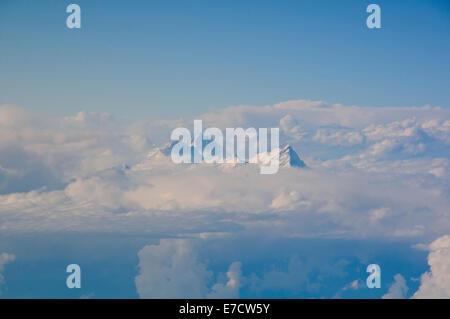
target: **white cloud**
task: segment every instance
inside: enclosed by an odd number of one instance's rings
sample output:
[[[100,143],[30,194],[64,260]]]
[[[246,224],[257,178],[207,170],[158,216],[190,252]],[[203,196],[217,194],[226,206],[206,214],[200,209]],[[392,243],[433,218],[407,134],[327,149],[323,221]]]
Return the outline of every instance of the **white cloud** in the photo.
[[[342,288],[343,291],[350,290],[357,290],[365,286],[364,285],[364,284],[359,280],[357,279],[351,282],[347,285]]]
[[[421,284],[417,292],[413,296],[413,298],[425,299],[428,298],[450,298],[450,235],[446,235],[437,239],[429,245],[428,263],[430,267],[430,270],[421,276]]]
[[[140,273],[135,279],[138,294],[142,298],[202,298],[207,292],[207,284],[213,274],[207,270],[206,266],[198,261],[196,252],[192,242],[188,240],[180,239],[161,239],[159,245],[147,245],[138,252]]]
[[[364,135],[357,131],[347,132],[343,130],[334,130],[318,129],[312,140],[325,144],[340,145],[345,145],[347,146],[361,144],[364,140]]]
[[[377,222],[381,220],[389,215],[389,209],[384,207],[379,208],[375,209],[371,212],[371,219],[373,222]]]
[[[280,119],[279,124],[280,127],[285,135],[289,138],[293,139],[297,141],[301,140],[307,133],[303,132],[300,126],[296,120],[290,115],[288,114]]]
[[[87,123],[97,125],[104,123],[109,123],[113,120],[112,116],[108,113],[107,113],[88,112],[84,110],[79,112],[76,116],[70,117],[65,117],[64,120],[69,121],[71,121],[83,123]]]
[[[215,283],[210,289],[210,283],[213,277],[213,272],[207,269],[206,265],[199,261],[197,253],[196,241],[189,239],[161,239],[159,245],[148,245],[141,249],[138,254],[139,260],[139,273],[135,279],[136,288],[140,298],[235,298],[239,297],[239,293],[240,283],[242,275],[240,262],[235,262],[230,265],[227,275],[228,280],[225,284],[221,283]]]
[[[327,104],[322,102],[300,100],[280,103],[272,106],[256,107],[243,106],[226,108],[216,113],[204,114],[205,126],[281,127],[288,141],[293,141],[300,156],[308,158],[308,169],[283,169],[273,176],[261,176],[254,167],[235,167],[231,169],[216,166],[174,165],[167,159],[147,156],[157,142],[167,142],[172,127],[192,125],[181,120],[173,121],[141,120],[131,123],[120,122],[107,115],[82,112],[71,118],[43,118],[24,109],[12,106],[0,106],[0,179],[0,228],[1,232],[34,231],[56,232],[68,230],[86,232],[111,231],[137,233],[156,232],[168,236],[189,232],[266,232],[276,236],[341,237],[361,238],[372,237],[419,237],[423,241],[447,233],[450,228],[450,186],[448,141],[450,132],[450,111],[436,107],[376,108]],[[337,146],[345,148],[336,151]]]
[[[357,279],[352,281],[340,289],[338,292],[334,294],[333,299],[341,299],[342,297],[343,292],[350,291],[348,290],[353,290],[355,291],[359,289],[367,287],[365,286],[367,285],[360,280],[361,279]]]
[[[271,203],[270,207],[276,210],[284,210],[286,211],[293,210],[298,207],[302,205],[308,206],[310,203],[306,201],[301,201],[299,194],[294,190],[293,190],[289,192],[282,192],[273,199]]]
[[[381,297],[384,299],[402,299],[406,298],[406,295],[408,291],[408,287],[407,286],[406,281],[402,275],[397,273],[394,277],[394,281],[386,294]]]

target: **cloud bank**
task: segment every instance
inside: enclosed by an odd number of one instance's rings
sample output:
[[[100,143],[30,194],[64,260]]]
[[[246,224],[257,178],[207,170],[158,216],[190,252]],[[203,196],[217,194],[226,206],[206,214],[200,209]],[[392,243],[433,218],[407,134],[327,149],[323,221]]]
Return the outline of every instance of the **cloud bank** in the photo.
[[[183,238],[215,234],[222,236],[262,234],[275,238],[324,238],[409,240],[412,244],[434,241],[429,256],[430,272],[422,276],[421,287],[415,296],[447,295],[446,288],[439,286],[442,276],[449,273],[444,240],[450,232],[450,110],[433,106],[393,107],[379,108],[331,104],[321,101],[296,100],[265,106],[237,106],[198,116],[206,127],[280,127],[282,145],[289,143],[306,163],[308,168],[283,168],[276,175],[262,176],[254,166],[174,165],[164,152],[163,146],[169,141],[171,129],[178,127],[191,127],[194,122],[180,120],[168,121],[147,119],[125,122],[106,114],[84,112],[63,118],[33,113],[26,109],[11,105],[0,106],[0,230],[1,234],[58,232],[148,234],[162,239],[159,246],[147,246],[139,252],[141,274],[135,279],[139,294],[145,297],[155,296],[145,287],[155,287],[159,295],[189,295],[201,297],[228,295],[237,296],[244,278],[239,261],[231,261],[221,280],[196,258],[196,249],[182,239],[178,242],[166,242],[164,238],[175,237]],[[405,296],[405,287],[399,276],[387,296]],[[186,288],[189,282],[177,277],[187,262],[190,280],[198,280],[198,286]],[[272,281],[258,281],[255,276],[252,285],[256,289]],[[152,279],[153,272],[158,272],[165,281]],[[152,259],[159,260],[157,266],[149,264]]]

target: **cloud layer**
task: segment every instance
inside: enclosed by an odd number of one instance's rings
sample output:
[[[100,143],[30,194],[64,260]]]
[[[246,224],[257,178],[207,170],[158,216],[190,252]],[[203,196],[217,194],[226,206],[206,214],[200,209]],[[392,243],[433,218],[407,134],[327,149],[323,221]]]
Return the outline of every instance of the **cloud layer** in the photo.
[[[201,115],[210,125],[257,126],[281,126],[286,135],[282,137],[282,143],[291,143],[308,165],[307,169],[285,169],[270,177],[259,175],[254,167],[219,167],[203,165],[174,165],[168,158],[154,150],[162,131],[169,131],[181,122],[145,121],[122,124],[107,115],[82,112],[75,117],[45,118],[14,106],[1,106],[0,173],[3,177],[0,186],[0,229],[5,232],[28,231],[79,231],[160,232],[167,235],[191,232],[233,232],[240,229],[252,232],[268,231],[278,235],[301,236],[386,237],[422,237],[434,239],[436,235],[445,235],[450,228],[449,208],[449,165],[450,123],[448,110],[433,107],[389,108],[368,108],[327,104],[322,102],[292,101],[264,107],[232,107],[216,113]]]
[[[140,252],[140,275],[135,279],[139,294],[144,297],[163,296],[239,296],[239,286],[245,281],[240,261],[231,261],[221,279],[196,257],[195,245],[186,240],[166,241],[170,237],[224,236],[262,234],[275,238],[289,237],[408,240],[412,243],[436,241],[432,244],[429,258],[430,272],[423,275],[417,297],[449,295],[446,286],[441,286],[449,272],[445,235],[450,234],[450,110],[431,106],[378,108],[340,105],[317,101],[297,100],[262,107],[237,106],[198,116],[206,127],[280,127],[282,145],[289,143],[306,163],[308,168],[286,168],[273,175],[263,176],[255,166],[174,165],[160,147],[168,142],[171,130],[177,127],[192,127],[193,122],[180,120],[175,121],[147,120],[124,122],[105,114],[82,112],[74,116],[61,118],[37,114],[20,107],[10,105],[0,106],[0,230],[3,234],[45,232],[59,232],[149,234],[162,239],[159,245],[146,246]],[[252,287],[257,290],[275,279],[283,283],[282,274],[269,273],[252,278]],[[406,296],[405,282],[398,276],[386,297]],[[186,279],[179,276],[185,266],[189,268]],[[199,284],[191,286],[193,280]]]

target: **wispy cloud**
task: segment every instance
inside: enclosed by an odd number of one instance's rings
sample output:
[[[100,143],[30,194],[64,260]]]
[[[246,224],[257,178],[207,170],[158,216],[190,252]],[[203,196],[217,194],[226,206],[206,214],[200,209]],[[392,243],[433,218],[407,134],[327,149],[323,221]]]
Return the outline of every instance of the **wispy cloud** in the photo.
[[[5,265],[14,261],[15,259],[15,255],[7,253],[1,253],[0,256],[0,289],[4,281],[4,277],[2,273],[4,271],[5,267]],[[0,295],[1,293],[1,288],[0,290]]]

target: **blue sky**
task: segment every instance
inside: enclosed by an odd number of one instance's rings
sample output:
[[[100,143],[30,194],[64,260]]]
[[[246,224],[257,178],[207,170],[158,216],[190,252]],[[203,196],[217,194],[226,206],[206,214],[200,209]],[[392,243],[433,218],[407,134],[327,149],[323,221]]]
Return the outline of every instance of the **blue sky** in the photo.
[[[0,70],[0,104],[15,104],[53,114],[73,114],[84,109],[97,112],[106,112],[123,117],[138,118],[142,116],[164,118],[191,117],[215,107],[220,108],[232,105],[264,105],[300,98],[352,105],[388,106],[435,105],[449,107],[449,89],[450,10],[447,1],[377,1],[382,10],[382,30],[369,30],[365,25],[367,1],[133,1],[77,1],[82,10],[82,30],[70,30],[65,25],[67,1],[15,1],[3,0],[0,5]]]

